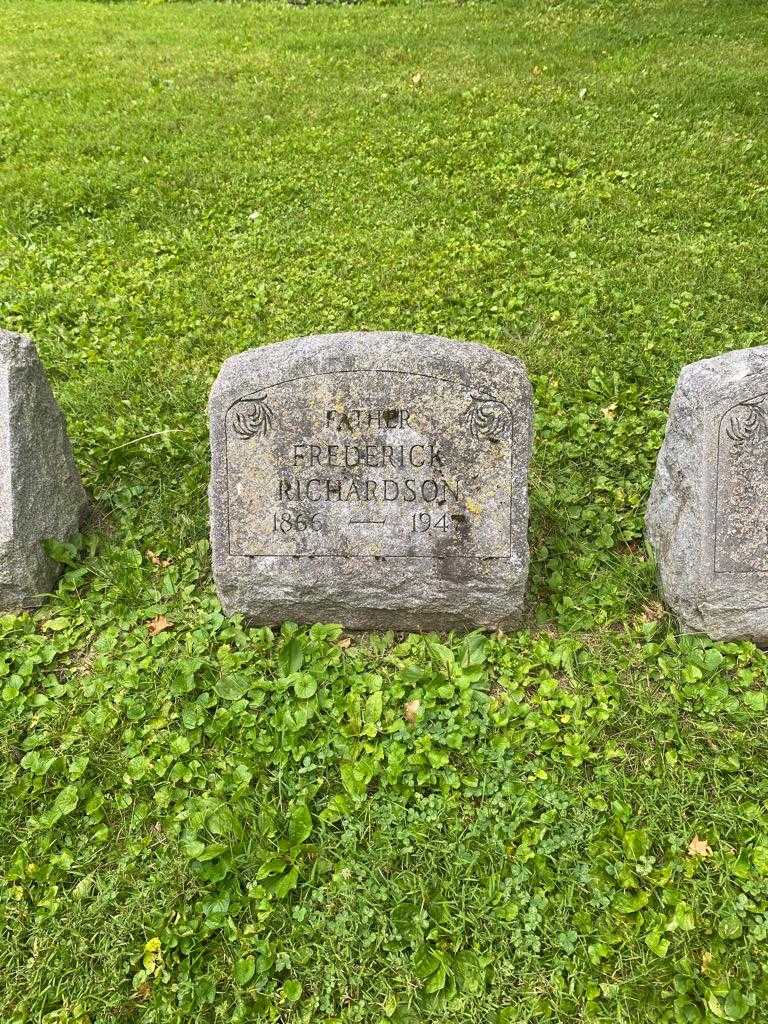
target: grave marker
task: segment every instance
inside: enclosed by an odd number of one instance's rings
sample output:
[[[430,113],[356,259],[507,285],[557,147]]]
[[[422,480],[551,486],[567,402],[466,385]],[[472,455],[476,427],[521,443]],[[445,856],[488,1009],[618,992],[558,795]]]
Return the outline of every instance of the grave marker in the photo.
[[[531,395],[525,371],[520,361],[482,346],[411,334],[363,333],[309,337],[265,346],[227,359],[213,388],[210,403],[212,474],[209,494],[215,578],[226,612],[242,612],[255,621],[338,621],[351,628],[436,629],[510,624],[520,617],[527,576],[528,465],[531,445]]]
[[[63,416],[52,393],[32,341],[22,335],[0,331],[0,610],[14,610],[39,605],[60,574],[61,566],[48,557],[44,548],[44,540],[64,541],[77,531],[87,515],[88,505],[72,455]]]
[[[715,639],[749,638],[761,644],[768,643],[768,347],[737,351],[688,365],[682,369],[672,400],[666,434],[659,457],[646,517],[647,534],[657,559],[663,596],[687,632],[705,632]]]

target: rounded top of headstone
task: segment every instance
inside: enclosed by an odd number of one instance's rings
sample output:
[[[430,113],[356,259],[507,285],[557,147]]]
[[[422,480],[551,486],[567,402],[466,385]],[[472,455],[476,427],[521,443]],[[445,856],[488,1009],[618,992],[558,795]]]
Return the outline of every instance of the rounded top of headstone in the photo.
[[[760,346],[752,348],[735,350],[688,364],[681,369],[677,387],[684,392],[700,392],[703,398],[707,398],[716,393],[725,386],[739,384],[754,376],[768,371],[768,346]]]
[[[305,336],[271,343],[234,355],[225,361],[214,385],[213,394],[219,397],[230,390],[241,388],[244,378],[254,376],[262,386],[286,379],[286,375],[368,370],[389,370],[406,374],[428,373],[440,377],[463,378],[473,387],[509,386],[522,396],[530,396],[530,387],[524,365],[517,357],[500,352],[480,343],[453,340],[445,337],[398,331],[356,331]]]

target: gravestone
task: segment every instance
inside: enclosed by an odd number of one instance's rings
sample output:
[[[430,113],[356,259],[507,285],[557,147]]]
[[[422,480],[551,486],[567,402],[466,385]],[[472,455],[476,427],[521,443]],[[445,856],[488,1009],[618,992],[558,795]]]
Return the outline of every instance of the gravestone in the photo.
[[[768,346],[730,353],[684,366],[673,395],[665,438],[658,461],[646,517],[647,536],[656,556],[663,596],[687,632],[705,632],[715,639],[748,638],[764,646],[768,641]]]
[[[14,610],[37,606],[52,588],[62,567],[48,557],[44,549],[44,540],[64,541],[77,531],[87,515],[88,504],[72,454],[63,416],[52,393],[32,341],[21,335],[0,331],[0,610]]]
[[[508,626],[520,618],[528,573],[528,480],[532,411],[530,386],[522,362],[481,345],[403,333],[351,333],[295,339],[249,351],[226,360],[214,385],[209,404],[212,462],[209,494],[215,580],[224,609],[259,622],[338,622],[357,629],[444,630],[455,627]]]

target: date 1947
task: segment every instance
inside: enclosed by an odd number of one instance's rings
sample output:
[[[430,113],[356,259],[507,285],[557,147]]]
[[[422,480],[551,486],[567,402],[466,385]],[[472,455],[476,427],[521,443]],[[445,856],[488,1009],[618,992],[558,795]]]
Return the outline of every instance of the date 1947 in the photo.
[[[450,530],[452,524],[447,514],[444,513],[439,516],[431,514],[430,512],[423,511],[412,515],[412,532],[417,533],[424,533],[434,530],[446,531]]]

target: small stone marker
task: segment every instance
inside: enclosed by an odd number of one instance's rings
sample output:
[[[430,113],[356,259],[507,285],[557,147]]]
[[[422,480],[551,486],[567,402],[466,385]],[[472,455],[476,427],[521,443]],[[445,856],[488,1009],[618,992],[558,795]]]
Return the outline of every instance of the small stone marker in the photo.
[[[420,630],[512,625],[521,615],[528,572],[528,467],[531,449],[531,390],[522,362],[481,345],[405,333],[351,333],[294,339],[242,353],[225,361],[213,388],[209,405],[212,458],[210,497],[214,573],[224,610],[261,622],[339,622],[350,628]]]
[[[0,610],[13,610],[37,606],[50,591],[62,568],[45,554],[44,540],[64,541],[77,531],[87,515],[88,503],[74,462],[63,416],[53,395],[32,341],[21,335],[0,331]]]
[[[748,638],[764,646],[768,641],[768,346],[730,353],[684,366],[673,395],[665,438],[658,461],[646,517],[647,535],[657,558],[663,596],[687,632],[705,632],[715,639]]]

